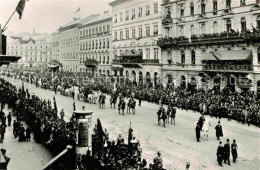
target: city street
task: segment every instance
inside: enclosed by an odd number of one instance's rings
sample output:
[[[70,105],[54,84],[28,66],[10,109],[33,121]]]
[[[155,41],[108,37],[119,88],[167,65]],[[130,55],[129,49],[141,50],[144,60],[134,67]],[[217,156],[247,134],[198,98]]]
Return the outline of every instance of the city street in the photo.
[[[157,111],[159,107],[157,104],[143,102],[141,107],[137,105],[136,113],[135,115],[131,114],[119,115],[117,109],[111,109],[109,103],[110,96],[107,96],[106,101],[106,109],[100,109],[98,105],[85,103],[76,99],[75,98],[76,108],[81,110],[82,106],[85,106],[86,110],[91,110],[94,112],[92,120],[93,124],[95,124],[98,117],[101,120],[102,126],[108,130],[110,139],[116,140],[119,133],[121,133],[127,142],[128,131],[131,121],[134,136],[140,141],[143,152],[143,158],[147,159],[149,165],[156,155],[157,151],[161,151],[163,159],[164,167],[171,170],[174,169],[184,169],[187,162],[191,164],[190,169],[228,169],[233,170],[242,169],[258,170],[260,165],[259,154],[260,156],[260,151],[259,142],[260,144],[259,128],[253,126],[241,125],[234,121],[228,122],[227,119],[222,119],[221,122],[223,129],[224,136],[222,140],[224,144],[227,138],[229,138],[232,144],[233,139],[236,139],[238,146],[238,159],[236,163],[231,163],[231,167],[224,163],[223,168],[218,166],[216,154],[218,143],[215,134],[215,128],[218,120],[207,116],[206,119],[210,119],[212,125],[209,134],[209,141],[204,141],[202,137],[200,142],[196,142],[194,122],[198,120],[201,114],[191,111],[177,110],[176,119],[176,125],[167,124],[166,128],[157,125]],[[53,96],[55,95],[59,111],[63,108],[65,112],[65,116],[67,120],[71,117],[73,108],[73,99],[59,94],[56,95],[53,91],[46,90],[37,88],[33,85],[25,83],[25,89],[29,88],[29,93],[33,93],[43,99],[50,99],[53,103]],[[20,160],[27,156],[29,151],[23,152],[23,145],[29,145],[26,143],[18,143],[21,147],[17,148],[16,153],[20,154]],[[5,79],[19,87],[21,87],[21,82],[22,81],[4,77]],[[40,152],[38,157],[46,158],[45,152]],[[30,142],[31,149],[39,146],[37,144]],[[12,145],[12,141],[7,143]],[[13,157],[9,153],[8,157]]]

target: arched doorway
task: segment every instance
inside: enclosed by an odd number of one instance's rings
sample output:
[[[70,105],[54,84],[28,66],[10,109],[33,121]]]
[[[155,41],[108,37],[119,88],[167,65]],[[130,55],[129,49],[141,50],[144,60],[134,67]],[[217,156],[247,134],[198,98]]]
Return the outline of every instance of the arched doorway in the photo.
[[[260,99],[260,81],[258,81],[257,84],[257,98]]]
[[[191,91],[193,94],[197,89],[197,84],[196,80],[194,76],[192,76],[189,83],[188,84],[188,91]]]
[[[154,83],[155,87],[159,85],[158,78],[158,73],[156,71],[154,74]]]
[[[136,73],[137,72],[133,71],[131,73],[131,80],[135,86],[136,85],[137,85],[136,77]]]
[[[218,90],[219,92],[221,83],[221,78],[219,77],[215,77],[213,80],[213,90]]]
[[[126,85],[127,84],[129,83],[129,72],[127,70],[125,73],[126,77],[125,78]]]
[[[151,77],[150,72],[147,72],[145,77],[146,81],[146,83],[150,85],[151,83]]]
[[[230,76],[230,77],[227,78],[227,88],[228,88],[233,92],[235,92],[236,80],[236,78]]]
[[[139,75],[139,85],[142,85],[143,83],[143,74],[140,70]]]
[[[181,76],[180,87],[184,89],[186,88],[186,80],[185,76]]]

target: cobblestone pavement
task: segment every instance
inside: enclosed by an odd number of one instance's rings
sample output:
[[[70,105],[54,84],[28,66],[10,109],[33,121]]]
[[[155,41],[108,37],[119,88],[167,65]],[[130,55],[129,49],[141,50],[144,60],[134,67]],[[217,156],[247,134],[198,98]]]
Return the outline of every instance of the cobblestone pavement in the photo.
[[[230,167],[225,163],[223,168],[218,166],[216,159],[216,152],[218,144],[218,141],[215,136],[215,130],[214,128],[217,124],[218,119],[206,117],[210,119],[212,126],[209,133],[209,140],[207,141],[196,142],[194,122],[200,117],[200,114],[192,111],[177,110],[176,121],[176,126],[167,124],[165,128],[157,125],[157,117],[156,113],[159,107],[157,104],[143,102],[141,107],[137,106],[136,115],[128,114],[124,116],[118,114],[117,109],[111,109],[108,103],[110,97],[107,95],[106,109],[100,109],[98,105],[85,103],[84,102],[75,100],[77,109],[81,109],[83,105],[87,108],[85,109],[94,111],[93,118],[93,123],[96,123],[96,119],[98,118],[102,121],[103,128],[107,128],[110,138],[115,140],[120,132],[127,142],[128,130],[131,121],[134,135],[140,140],[143,151],[143,157],[147,159],[149,164],[155,156],[157,151],[161,151],[164,163],[164,167],[171,170],[176,169],[184,169],[187,162],[191,164],[190,169],[208,169],[212,170],[217,169],[226,169],[235,170],[239,169],[243,170],[247,169],[254,170],[258,170],[260,165],[259,157],[260,153],[259,142],[260,144],[259,128],[252,126],[241,125],[234,121],[229,122],[225,119],[221,120],[224,136],[222,140],[224,143],[228,137],[231,141],[236,138],[238,145],[238,161],[234,165],[232,162]],[[65,111],[65,115],[66,119],[69,119],[72,113],[73,107],[73,100],[74,99],[57,94],[56,99],[59,111],[63,108]],[[29,88],[30,93],[34,93],[44,99],[49,99],[52,101],[55,94],[53,91],[46,90],[37,88],[33,85],[25,83],[25,88]],[[21,86],[21,82],[19,80],[15,80],[8,78],[4,78],[19,86]]]

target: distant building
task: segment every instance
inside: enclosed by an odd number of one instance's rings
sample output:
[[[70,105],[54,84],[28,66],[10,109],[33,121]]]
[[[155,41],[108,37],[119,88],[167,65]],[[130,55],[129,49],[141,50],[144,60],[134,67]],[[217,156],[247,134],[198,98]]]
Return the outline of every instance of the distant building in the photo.
[[[59,61],[62,65],[61,69],[64,71],[80,72],[79,59],[79,27],[86,22],[87,22],[95,17],[97,15],[91,15],[87,17],[82,19],[78,18],[73,18],[73,21],[63,26],[58,29],[59,33]]]
[[[104,14],[100,14],[95,17],[87,22],[83,24],[79,28],[79,62],[80,72],[87,72],[91,75],[96,76],[111,76],[111,63],[113,55],[112,54],[112,34],[111,30],[112,24],[112,16],[107,10]]]
[[[7,48],[6,46],[7,55],[21,56],[22,58],[19,60],[18,65],[19,67],[30,68],[39,68],[39,66],[43,66],[44,67],[46,63],[52,59],[51,41],[51,37],[49,34],[45,34],[37,33],[35,31],[32,33],[28,33],[12,34],[7,37]]]
[[[161,75],[161,49],[157,45],[157,41],[159,37],[161,37],[161,0],[145,0],[141,1],[137,0],[116,0],[110,3],[111,8],[112,6],[113,20],[112,34],[113,42],[113,50],[114,58],[112,65],[113,73],[119,81],[119,76],[121,82],[125,80],[132,83],[137,84],[150,83],[148,84],[153,85],[158,84],[158,79]]]
[[[260,92],[260,38],[259,30],[260,26],[260,8],[258,0],[242,1],[238,1],[225,0],[219,1],[215,0],[183,1],[169,1],[165,0],[162,6],[163,15],[162,22],[162,39],[158,41],[158,45],[162,48],[162,53],[163,73],[162,77],[167,84],[172,84],[193,90],[197,88],[211,88],[220,89],[227,87],[234,91],[238,91],[257,90],[257,85]]]
[[[58,31],[57,31],[53,33],[52,34],[52,47],[51,45],[52,49],[52,58],[53,60],[57,60],[58,62],[60,55],[59,56],[60,50],[60,35]]]

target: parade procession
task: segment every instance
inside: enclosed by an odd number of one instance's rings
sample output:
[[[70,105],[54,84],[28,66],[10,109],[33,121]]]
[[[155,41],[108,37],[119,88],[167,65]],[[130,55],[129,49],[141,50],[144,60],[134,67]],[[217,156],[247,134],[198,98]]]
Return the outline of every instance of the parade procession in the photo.
[[[260,166],[260,48],[260,0],[114,0],[94,1],[86,0],[68,1],[15,0],[11,1],[3,0],[0,5],[0,169],[29,170],[153,170],[213,170],[217,169],[238,170],[258,170]]]

